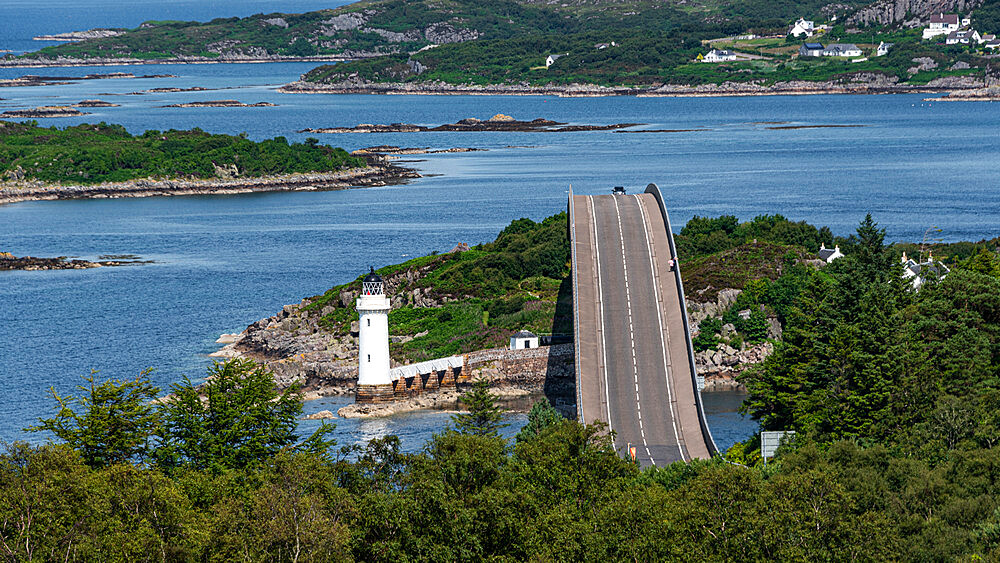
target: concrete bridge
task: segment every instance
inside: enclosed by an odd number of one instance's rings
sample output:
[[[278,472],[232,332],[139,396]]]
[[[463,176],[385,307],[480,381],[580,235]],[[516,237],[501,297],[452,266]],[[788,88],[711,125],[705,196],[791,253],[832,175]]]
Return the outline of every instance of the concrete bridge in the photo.
[[[668,261],[676,259],[676,250],[663,197],[656,185],[651,183],[643,194],[580,196],[570,190],[569,205],[572,258],[578,418],[585,423],[604,420],[615,433],[615,447],[625,456],[633,447],[636,459],[644,466],[709,457],[717,452],[702,407],[679,267],[671,269]]]

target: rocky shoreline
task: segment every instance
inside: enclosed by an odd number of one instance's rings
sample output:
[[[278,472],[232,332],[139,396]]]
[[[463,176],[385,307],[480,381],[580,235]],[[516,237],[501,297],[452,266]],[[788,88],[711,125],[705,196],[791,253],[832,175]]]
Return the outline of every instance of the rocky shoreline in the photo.
[[[23,118],[33,119],[38,118],[48,118],[71,117],[83,116],[89,114],[79,110],[72,106],[41,106],[36,108],[8,110],[0,113],[0,119]]]
[[[372,166],[325,173],[300,173],[259,177],[221,177],[209,179],[146,179],[88,185],[52,185],[40,181],[20,180],[7,180],[0,182],[0,205],[22,201],[139,197],[187,195],[214,195],[282,191],[331,190],[388,185],[404,183],[409,179],[421,177],[416,171],[374,160]]]
[[[28,271],[86,269],[105,267],[112,267],[147,264],[153,261],[143,260],[134,255],[111,256],[102,256],[96,261],[92,261],[76,259],[69,259],[65,257],[45,258],[28,256],[18,257],[6,252],[0,252],[0,271],[19,270]]]
[[[943,96],[930,98],[925,98],[924,101],[932,102],[936,101],[949,102],[963,101],[982,102],[987,102],[1000,101],[1000,87],[992,86],[991,87],[960,90],[953,91]]]
[[[360,124],[353,127],[310,128],[299,131],[301,133],[337,134],[342,133],[401,133],[424,132],[570,132],[618,130],[643,125],[639,123],[622,123],[607,125],[573,125],[542,118],[537,118],[530,121],[522,121],[503,114],[497,114],[486,120],[474,118],[466,118],[454,123],[431,126],[401,123],[388,124]]]
[[[376,146],[357,149],[351,152],[352,155],[360,156],[377,155],[397,156],[404,155],[443,154],[475,152],[484,152],[490,149],[467,147],[456,147],[445,149],[431,149],[427,147],[401,147],[389,145]]]
[[[153,78],[162,78],[175,77],[175,75],[167,74],[145,75],[139,76],[129,73],[113,72],[115,73],[95,73],[77,77],[69,76],[49,76],[27,75],[9,79],[0,79],[0,87],[25,87],[59,85],[63,85],[83,80],[98,80],[132,78],[140,78],[144,79]]]
[[[930,93],[941,93],[985,87],[985,80],[970,76],[952,76],[935,79],[924,85],[901,84],[898,80],[879,73],[864,72],[847,76],[835,81],[814,82],[806,81],[792,81],[769,84],[761,82],[728,82],[720,84],[688,85],[660,85],[644,87],[611,87],[582,84],[535,86],[524,83],[500,85],[457,85],[440,82],[416,83],[378,83],[355,79],[328,84],[297,81],[282,86],[278,91],[285,93],[330,94],[438,95],[549,95],[561,97],[596,97],[619,96],[654,97],[713,97],[782,95]]]
[[[110,66],[132,66],[158,64],[205,64],[250,63],[298,62],[346,62],[359,57],[332,56],[322,55],[303,57],[296,57],[275,55],[259,57],[230,54],[224,54],[215,58],[209,57],[189,56],[171,57],[159,59],[119,58],[87,58],[61,57],[54,59],[37,59],[9,57],[0,58],[0,68],[45,68],[68,67]]]
[[[210,101],[200,101],[174,104],[159,106],[163,108],[210,108],[225,107],[229,108],[234,107],[242,108],[263,107],[277,107],[274,103],[263,101],[250,104],[240,102],[236,100],[212,100]]]
[[[323,329],[319,321],[328,311],[311,308],[308,299],[298,304],[285,306],[278,314],[255,322],[240,333],[223,335],[217,342],[226,346],[212,355],[216,357],[246,357],[260,362],[273,372],[280,388],[299,383],[307,400],[329,396],[352,395],[355,391],[357,372],[357,328],[339,337]],[[470,377],[451,388],[424,391],[415,396],[401,397],[389,403],[365,405],[351,404],[340,409],[336,415],[349,418],[366,418],[387,416],[421,409],[458,409],[458,398],[471,379],[488,378],[493,391],[513,410],[528,410],[534,400],[544,395],[560,410],[570,416],[575,416],[575,369],[573,344],[560,344],[532,349],[512,351],[502,348],[465,353],[465,367]],[[722,344],[717,349],[696,353],[697,370],[706,380],[705,391],[744,390],[738,376],[773,353],[773,344],[768,341],[754,345],[743,345],[738,349]],[[701,318],[720,315],[739,296],[740,290],[725,289],[718,292],[718,300],[711,303],[688,303],[696,326]],[[356,295],[346,290],[338,298],[342,302],[350,305]],[[316,413],[312,418],[332,418],[333,412]],[[391,335],[390,340],[401,342],[412,337]],[[780,339],[780,324],[769,335]],[[420,295],[413,294],[413,302],[420,305]],[[412,272],[399,272],[397,276],[410,276]],[[390,279],[390,284],[403,282]]]

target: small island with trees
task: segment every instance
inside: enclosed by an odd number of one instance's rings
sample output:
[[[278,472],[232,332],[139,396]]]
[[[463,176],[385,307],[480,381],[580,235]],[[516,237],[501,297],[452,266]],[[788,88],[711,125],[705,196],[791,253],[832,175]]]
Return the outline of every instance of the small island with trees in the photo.
[[[147,131],[135,136],[121,126],[107,123],[85,124],[63,128],[40,127],[33,121],[19,123],[0,121],[0,203],[37,199],[96,197],[134,197],[157,195],[310,189],[342,189],[347,187],[393,183],[416,175],[412,171],[392,165],[377,155],[354,156],[341,149],[327,146],[310,137],[302,143],[290,143],[283,137],[260,141],[249,140],[245,135],[210,134],[197,128],[190,130]]]

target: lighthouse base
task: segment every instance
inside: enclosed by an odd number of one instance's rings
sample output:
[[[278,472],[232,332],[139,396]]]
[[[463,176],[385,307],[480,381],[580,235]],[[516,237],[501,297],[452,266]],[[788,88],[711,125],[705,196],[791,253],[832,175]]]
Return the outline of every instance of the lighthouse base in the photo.
[[[359,404],[377,404],[394,402],[394,386],[391,384],[373,385],[357,385],[356,388],[355,402]]]

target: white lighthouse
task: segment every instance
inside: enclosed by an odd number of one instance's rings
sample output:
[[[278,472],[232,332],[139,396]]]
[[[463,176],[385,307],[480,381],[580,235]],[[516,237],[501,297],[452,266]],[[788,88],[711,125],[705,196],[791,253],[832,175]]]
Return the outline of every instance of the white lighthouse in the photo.
[[[385,295],[383,279],[372,270],[363,280],[361,295],[357,298],[356,307],[359,314],[359,371],[356,398],[357,402],[378,402],[379,398],[387,396],[391,398],[393,391],[390,376],[388,313],[391,308],[389,299]]]

